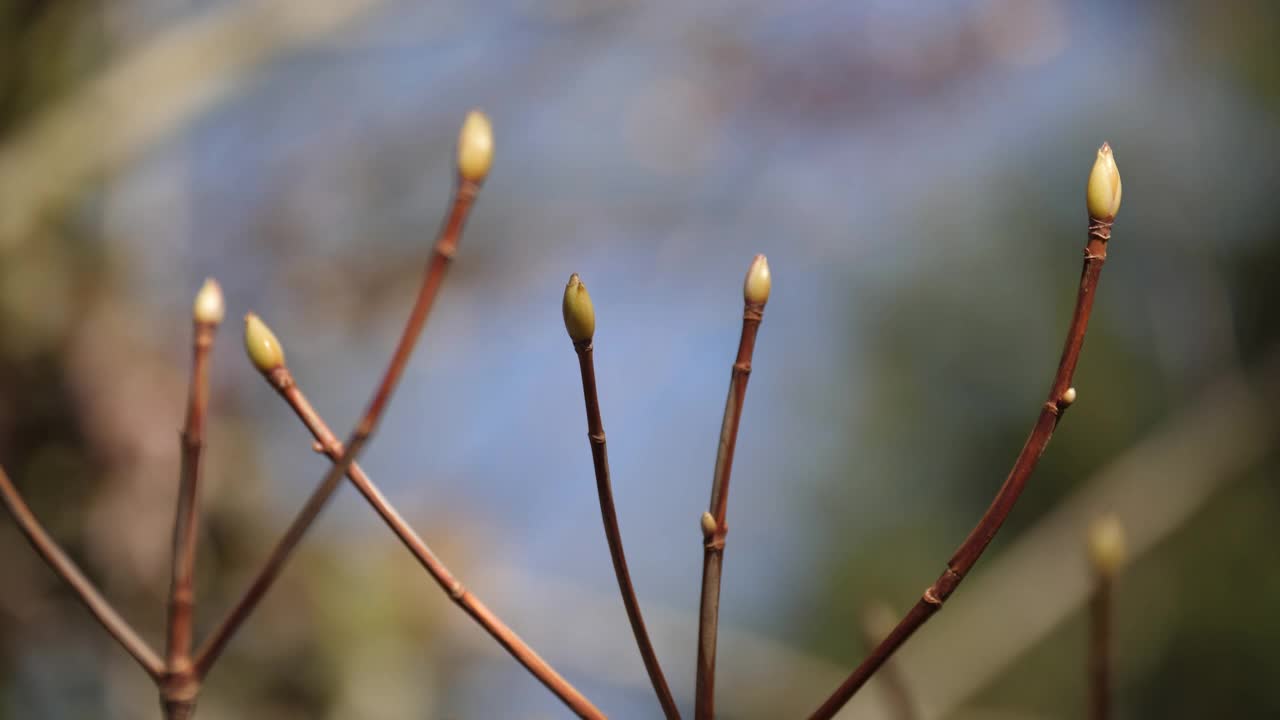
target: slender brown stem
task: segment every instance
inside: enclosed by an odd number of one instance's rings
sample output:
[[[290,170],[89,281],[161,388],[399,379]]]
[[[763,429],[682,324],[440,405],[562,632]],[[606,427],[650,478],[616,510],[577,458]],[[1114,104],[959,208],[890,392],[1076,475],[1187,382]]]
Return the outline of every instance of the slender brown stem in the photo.
[[[942,574],[891,632],[812,715],[810,720],[825,720],[834,716],[906,640],[938,610],[977,561],[1007,518],[1035,468],[1065,410],[1070,403],[1068,393],[1083,344],[1111,231],[1111,223],[1090,218],[1089,233],[1076,303],[1059,364],[1048,395],[1030,434],[1006,479],[981,519],[951,558]]]
[[[878,679],[883,688],[890,717],[896,720],[914,720],[918,715],[908,684],[899,664],[888,660],[879,672]],[[869,646],[875,647],[892,628],[896,622],[896,615],[891,608],[883,604],[877,603],[869,606],[864,613],[862,627],[864,637]]]
[[[346,476],[452,601],[470,616],[522,665],[579,716],[585,718],[605,718],[603,714],[456,579],[382,494],[358,464],[351,463]],[[341,443],[297,386],[287,369],[281,368],[267,376],[268,380],[292,408],[317,441],[317,448],[336,463],[344,454]]]
[[[164,672],[164,663],[158,653],[151,648],[118,613],[48,534],[28,507],[2,467],[0,467],[0,500],[35,550],[56,574],[60,576],[75,592],[79,599],[101,625],[110,633],[153,679],[160,681]]]
[[[463,228],[480,186],[478,182],[459,177],[449,214],[438,236],[413,308],[387,368],[364,414],[350,436],[343,453],[334,463],[272,552],[245,594],[203,645],[195,660],[196,675],[203,678],[241,624],[247,619],[281,570],[286,560],[337,488],[352,463],[373,432],[406,366],[415,344],[423,329],[445,274],[457,249]]]
[[[171,585],[168,608],[166,643],[166,679],[161,688],[166,717],[172,719],[191,716],[198,688],[198,679],[193,677],[191,656],[194,606],[194,569],[198,530],[198,509],[202,454],[209,393],[209,358],[217,328],[216,323],[198,321],[194,322],[193,360],[186,419],[181,438],[181,472],[173,538]]]
[[[757,335],[765,304],[746,302],[744,309],[743,324],[726,403],[714,472],[709,513],[715,524],[704,524],[704,558],[699,623],[698,651],[696,673],[695,717],[699,720],[711,720],[714,716],[714,691],[719,602],[724,547],[727,531],[726,515],[730,477],[739,424]]]
[[[331,481],[327,478],[315,489],[276,545],[244,594],[215,630],[203,643],[194,660],[194,667],[197,678],[203,679],[216,661],[233,635],[254,610],[280,572],[289,556],[336,489],[341,479]]]
[[[1113,594],[1113,581],[1109,576],[1099,573],[1097,577],[1095,591],[1090,601],[1090,634],[1089,663],[1091,720],[1109,720],[1111,713],[1111,687],[1110,668],[1111,646],[1111,625]]]
[[[592,456],[603,523],[611,557],[625,609],[647,672],[667,720],[678,720],[680,715],[647,632],[626,561],[612,492],[606,442],[600,411],[593,357],[593,346],[590,340],[574,343],[579,360]]]

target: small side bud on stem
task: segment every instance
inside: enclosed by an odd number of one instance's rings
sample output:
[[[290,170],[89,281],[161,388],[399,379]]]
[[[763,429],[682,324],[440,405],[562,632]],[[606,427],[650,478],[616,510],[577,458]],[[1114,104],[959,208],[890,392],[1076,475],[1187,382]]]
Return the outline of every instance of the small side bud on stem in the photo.
[[[771,289],[771,275],[766,256],[758,253],[753,260],[748,270],[744,284],[744,299],[748,304],[763,305],[768,301]]]
[[[221,323],[225,316],[225,307],[223,295],[219,285],[213,278],[207,278],[195,297],[193,308],[193,321],[203,324],[216,325]]]
[[[1069,387],[1061,394],[1059,401],[1059,406],[1063,408],[1071,406],[1078,399],[1078,393],[1075,387]]]
[[[466,180],[477,183],[483,182],[489,171],[493,160],[494,146],[492,127],[488,115],[478,110],[473,110],[467,115],[461,128],[457,150],[457,165],[459,174]]]
[[[704,537],[709,537],[715,533],[718,528],[718,526],[714,517],[710,512],[705,512],[701,514],[700,525]]]
[[[1102,577],[1113,578],[1118,574],[1126,560],[1126,542],[1124,529],[1118,518],[1113,515],[1107,515],[1097,519],[1088,531],[1087,546],[1090,562],[1095,571]]]
[[[244,317],[245,325],[244,338],[246,350],[251,361],[258,370],[265,374],[284,366],[285,358],[283,350],[277,338],[261,319],[255,313],[249,313]]]
[[[1120,206],[1122,194],[1122,185],[1112,150],[1105,141],[1098,151],[1096,160],[1089,177],[1087,187],[1087,206],[1089,214],[1094,219],[1106,222],[1113,221]]]
[[[591,299],[585,286],[581,281],[577,273],[573,273],[566,286],[562,306],[564,320],[566,329],[571,339],[576,343],[590,342],[594,334],[595,326],[595,314]]]

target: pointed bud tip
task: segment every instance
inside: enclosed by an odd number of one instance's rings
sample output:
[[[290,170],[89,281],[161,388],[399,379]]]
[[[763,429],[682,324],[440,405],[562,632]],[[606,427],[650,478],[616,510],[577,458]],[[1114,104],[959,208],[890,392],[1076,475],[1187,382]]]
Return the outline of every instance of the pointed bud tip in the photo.
[[[252,363],[261,373],[268,373],[285,365],[284,350],[274,334],[258,315],[251,312],[244,317],[245,328],[244,333],[245,348]]]
[[[1097,573],[1108,578],[1116,576],[1126,560],[1126,540],[1123,525],[1115,515],[1108,514],[1097,519],[1089,529],[1087,539],[1087,545],[1090,561]]]
[[[594,334],[595,326],[595,316],[593,304],[585,285],[581,281],[578,274],[574,273],[570,277],[565,289],[562,306],[563,317],[566,329],[571,339],[576,343],[585,342],[591,340]]]
[[[1109,222],[1114,220],[1120,206],[1122,195],[1122,183],[1110,144],[1105,141],[1099,149],[1087,183],[1087,206],[1090,217]]]
[[[494,150],[493,133],[491,123],[487,115],[479,110],[472,110],[465,118],[460,131],[457,149],[457,165],[459,174],[467,180],[478,183],[485,179],[491,167]]]
[[[196,295],[193,305],[193,320],[198,323],[214,325],[221,323],[225,316],[225,305],[223,295],[219,284],[212,278],[207,278]]]
[[[753,260],[748,270],[744,284],[744,298],[747,303],[761,305],[767,303],[771,289],[771,275],[766,256],[758,253]]]

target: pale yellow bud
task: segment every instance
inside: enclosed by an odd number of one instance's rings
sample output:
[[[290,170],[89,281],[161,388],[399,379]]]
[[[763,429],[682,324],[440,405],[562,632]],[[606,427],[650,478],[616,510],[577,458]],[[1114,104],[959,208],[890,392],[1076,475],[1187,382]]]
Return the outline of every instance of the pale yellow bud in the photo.
[[[482,182],[486,177],[492,164],[494,149],[492,126],[487,115],[478,110],[473,110],[467,115],[461,128],[457,150],[457,162],[458,170],[462,177],[473,182]]]
[[[1089,176],[1087,187],[1087,207],[1090,216],[1098,220],[1113,221],[1120,207],[1122,192],[1122,184],[1111,148],[1105,141],[1097,153],[1097,158]]]
[[[711,536],[717,529],[717,523],[713,515],[709,512],[704,512],[700,519],[700,526],[704,536]]]
[[[1097,519],[1089,529],[1087,540],[1087,545],[1090,561],[1096,572],[1102,576],[1110,578],[1116,576],[1126,560],[1126,541],[1123,527],[1117,517],[1109,514]]]
[[[285,359],[283,350],[277,338],[261,319],[255,313],[249,313],[244,317],[245,325],[244,339],[247,353],[254,366],[261,372],[266,373],[284,366]]]
[[[768,302],[771,289],[771,275],[766,256],[758,253],[753,260],[748,270],[744,284],[744,298],[747,303],[762,305]]]
[[[1073,387],[1068,387],[1063,393],[1060,399],[1060,405],[1063,407],[1067,407],[1073,404],[1078,399],[1078,391]]]
[[[204,324],[215,325],[221,323],[225,315],[225,307],[223,295],[219,285],[213,278],[207,278],[195,297],[193,308],[193,318],[195,322]]]
[[[591,340],[594,334],[595,326],[595,315],[593,305],[588,291],[575,272],[570,278],[566,286],[563,300],[562,309],[566,330],[573,341],[577,343]]]

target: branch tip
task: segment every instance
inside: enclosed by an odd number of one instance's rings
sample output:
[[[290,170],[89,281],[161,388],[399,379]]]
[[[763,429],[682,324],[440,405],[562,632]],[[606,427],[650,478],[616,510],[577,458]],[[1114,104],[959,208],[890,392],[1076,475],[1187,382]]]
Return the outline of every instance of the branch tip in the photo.
[[[251,312],[244,317],[245,328],[244,333],[245,348],[252,363],[261,372],[266,374],[284,366],[285,362],[284,352],[278,340],[274,334],[258,315]]]
[[[225,305],[222,291],[218,283],[212,278],[207,278],[195,297],[193,305],[193,319],[196,323],[212,325],[219,325],[225,317]]]
[[[1113,221],[1120,206],[1122,194],[1122,184],[1112,150],[1108,143],[1104,142],[1099,149],[1087,183],[1087,206],[1090,217],[1107,222]]]
[[[562,310],[566,329],[571,339],[576,343],[588,342],[593,338],[595,327],[595,316],[593,304],[585,285],[581,281],[579,275],[574,273],[570,277],[565,289],[562,306]]]
[[[491,167],[494,151],[494,142],[491,122],[485,113],[477,109],[468,113],[461,127],[457,149],[457,166],[459,174],[466,180],[477,183],[483,182]]]
[[[768,301],[771,289],[771,275],[766,256],[762,254],[757,254],[749,267],[744,284],[744,299],[748,304],[763,305]]]

